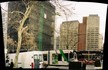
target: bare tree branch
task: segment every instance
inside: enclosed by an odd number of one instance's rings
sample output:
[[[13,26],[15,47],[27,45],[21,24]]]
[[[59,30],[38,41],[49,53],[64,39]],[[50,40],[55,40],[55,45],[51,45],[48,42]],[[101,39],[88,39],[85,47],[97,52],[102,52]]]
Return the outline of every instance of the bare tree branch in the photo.
[[[4,9],[0,6],[2,10],[4,10],[5,12],[9,12],[8,11]]]
[[[24,15],[24,13],[20,11],[13,11],[8,13],[11,13],[9,14],[18,13]]]
[[[24,13],[20,11],[15,11],[9,12],[1,7],[1,9],[8,13],[13,14],[14,13],[18,13],[24,15]]]
[[[29,27],[27,26],[26,26],[22,28],[22,32]]]

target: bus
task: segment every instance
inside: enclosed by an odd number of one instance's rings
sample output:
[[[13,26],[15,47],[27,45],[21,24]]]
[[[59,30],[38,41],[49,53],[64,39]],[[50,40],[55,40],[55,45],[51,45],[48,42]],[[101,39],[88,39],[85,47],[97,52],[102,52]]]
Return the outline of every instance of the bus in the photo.
[[[21,68],[44,68],[45,67],[44,64],[47,65],[68,65],[68,61],[70,58],[70,52],[74,51],[72,50],[51,50],[49,51],[34,51],[20,52],[18,58],[18,66],[16,67]],[[9,61],[13,60],[14,61],[16,53],[8,53],[9,59]]]

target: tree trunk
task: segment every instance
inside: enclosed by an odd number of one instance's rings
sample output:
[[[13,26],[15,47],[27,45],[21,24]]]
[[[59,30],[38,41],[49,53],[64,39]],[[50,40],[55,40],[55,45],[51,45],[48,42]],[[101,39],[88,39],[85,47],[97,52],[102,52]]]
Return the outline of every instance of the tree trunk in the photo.
[[[30,14],[33,7],[33,5],[30,7],[28,7],[25,13],[21,23],[20,24],[18,32],[18,43],[16,51],[16,55],[14,61],[14,68],[17,68],[18,64],[18,58],[21,46],[22,38],[22,32],[23,32],[25,28],[23,26],[26,20],[29,16],[29,14]]]
[[[18,44],[17,48],[16,55],[14,62],[14,67],[17,67],[18,61],[18,56],[20,51],[22,38],[21,33],[22,35],[21,31],[22,30],[18,31]]]

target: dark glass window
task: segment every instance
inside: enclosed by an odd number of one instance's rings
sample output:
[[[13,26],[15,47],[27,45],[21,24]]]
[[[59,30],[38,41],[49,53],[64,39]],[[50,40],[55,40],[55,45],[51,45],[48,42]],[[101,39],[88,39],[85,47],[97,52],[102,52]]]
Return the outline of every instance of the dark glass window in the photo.
[[[68,59],[68,53],[65,53],[66,58]],[[66,61],[65,58],[64,61]]]
[[[47,61],[47,54],[43,54],[43,57],[44,61]]]
[[[58,61],[62,61],[62,57],[61,54],[58,54]]]

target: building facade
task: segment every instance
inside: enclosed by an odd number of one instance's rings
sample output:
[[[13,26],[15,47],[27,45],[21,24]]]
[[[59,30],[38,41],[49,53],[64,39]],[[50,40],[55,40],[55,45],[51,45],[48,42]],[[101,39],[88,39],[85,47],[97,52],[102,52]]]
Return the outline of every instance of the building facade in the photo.
[[[101,33],[99,36],[99,50],[102,50],[103,48],[103,37]]]
[[[100,48],[100,46],[101,48],[103,44],[102,43],[102,37],[100,37],[99,31],[99,27],[100,21],[98,20],[100,20],[98,15],[90,15],[86,17],[83,17],[83,21],[84,22],[80,23],[77,21],[67,21],[62,23],[60,27],[60,49],[71,49],[79,51],[90,51],[99,50]]]
[[[87,21],[87,17],[83,17],[83,22],[79,24],[79,28],[78,31],[79,29],[78,40],[78,51],[82,51],[86,50],[86,29]]]
[[[98,50],[99,48],[99,26],[100,22],[99,24],[100,20],[99,22],[99,16],[97,15],[90,15],[87,17],[87,21],[86,32],[86,50],[90,50],[90,51],[94,50]]]
[[[60,27],[60,44],[59,48],[64,50],[67,49],[72,49],[77,50],[78,42],[78,29],[79,25],[78,27],[79,23],[76,19],[75,21],[67,21],[62,23]]]
[[[44,50],[42,51],[47,50],[52,50],[53,48],[54,33],[55,17],[55,7],[48,1],[40,2],[42,1],[34,1],[34,6],[31,13],[30,12],[30,16],[27,19],[24,24],[24,26],[28,26],[28,28],[27,33],[31,35],[25,36],[26,39],[33,39],[31,40],[33,41],[29,42],[28,43],[23,45],[23,44],[21,45],[21,49],[28,50]],[[13,2],[9,2],[8,6],[9,12],[14,11],[18,11],[25,12],[26,10],[26,8],[23,2],[21,1],[15,1]],[[11,38],[15,41],[17,42],[17,31],[13,31],[16,29],[12,29],[10,25],[12,25],[12,24],[10,21],[8,24],[8,34],[10,37]],[[22,43],[26,42],[23,40],[22,40]],[[30,43],[34,43],[31,45],[32,44],[27,44]],[[19,16],[22,17],[22,15]],[[17,47],[13,48],[16,49],[16,48]],[[14,17],[13,15],[12,17]]]
[[[54,49],[59,49],[59,44],[60,46],[59,41],[60,43],[60,37],[58,37],[60,36],[56,37],[56,48]]]
[[[52,50],[53,49],[54,41],[54,35],[55,21],[55,14],[54,16],[55,12],[55,8],[52,4],[47,1],[43,2],[38,2],[37,6],[35,7],[38,7],[39,10],[37,11],[37,9],[34,9],[34,12],[36,11],[38,12],[37,13],[33,13],[31,14],[32,18],[31,18],[30,22],[34,24],[31,24],[31,26],[34,26],[34,34],[36,39],[35,40],[37,44],[38,48],[42,49],[43,50]],[[35,17],[35,15],[37,15],[37,21],[36,18],[35,19],[31,19]]]

